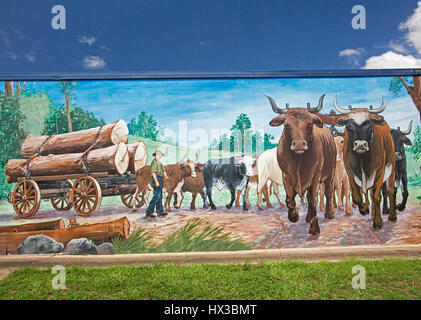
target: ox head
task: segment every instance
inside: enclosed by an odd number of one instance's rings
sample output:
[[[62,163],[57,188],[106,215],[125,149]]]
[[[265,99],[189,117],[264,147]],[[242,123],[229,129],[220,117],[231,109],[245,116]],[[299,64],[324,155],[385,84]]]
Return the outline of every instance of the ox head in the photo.
[[[353,108],[349,105],[347,110],[342,108],[337,105],[336,95],[335,97],[334,102],[334,108],[342,114],[336,121],[336,126],[346,126],[348,136],[349,144],[352,149],[352,151],[358,154],[363,154],[369,151],[374,137],[374,129],[373,124],[377,124],[381,125],[385,124],[384,118],[378,114],[385,110],[386,106],[385,100],[383,97],[381,107],[375,109],[371,106],[368,108]]]
[[[254,169],[255,168],[257,163],[256,158],[248,155],[241,155],[243,156],[238,156],[234,157],[234,165],[240,169],[241,174],[245,175],[249,177],[253,176],[255,174]]]
[[[283,137],[284,135],[287,142],[290,146],[291,151],[297,154],[302,154],[306,152],[313,140],[313,125],[322,128],[323,124],[320,118],[315,114],[321,110],[323,106],[323,101],[325,94],[320,97],[317,107],[313,108],[310,107],[310,103],[307,103],[307,108],[289,108],[289,104],[286,104],[286,109],[279,108],[271,97],[265,96],[269,99],[273,112],[280,114],[269,122],[271,126],[279,126],[284,125]]]
[[[411,140],[406,136],[410,134],[410,133],[412,129],[412,121],[413,123],[412,119],[409,124],[408,129],[404,131],[401,131],[399,126],[397,129],[391,129],[391,133],[394,143],[395,149],[396,161],[403,160],[405,156],[405,152],[404,145],[406,145],[411,146],[412,144]]]
[[[186,177],[190,176],[194,178],[197,177],[197,172],[201,171],[200,170],[199,166],[197,166],[198,157],[196,153],[196,161],[193,161],[189,159],[186,161],[183,160],[186,158],[187,154],[186,154],[179,163],[179,165],[180,169],[184,171],[184,176]]]

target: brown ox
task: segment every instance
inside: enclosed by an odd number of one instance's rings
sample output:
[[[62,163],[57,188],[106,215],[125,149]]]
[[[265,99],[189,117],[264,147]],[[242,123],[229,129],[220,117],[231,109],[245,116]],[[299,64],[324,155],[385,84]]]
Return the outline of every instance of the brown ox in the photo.
[[[305,220],[310,223],[309,234],[316,235],[320,233],[316,210],[319,187],[322,181],[325,185],[326,207],[325,218],[334,218],[333,193],[336,156],[336,148],[331,132],[314,113],[322,109],[324,94],[320,99],[317,108],[311,108],[307,103],[307,109],[301,108],[294,108],[280,109],[272,98],[268,97],[274,112],[280,114],[269,122],[271,126],[277,126],[284,125],[284,129],[277,148],[277,157],[279,166],[283,174],[284,185],[287,196],[286,201],[288,209],[288,217],[291,222],[298,222],[299,216],[296,207],[295,197],[298,193],[302,197],[307,190],[308,212]]]
[[[352,215],[352,210],[350,206],[350,186],[348,176],[345,167],[343,159],[344,141],[344,136],[338,135],[333,137],[334,139],[337,151],[336,162],[336,167],[334,181],[334,189],[336,193],[338,200],[338,208],[343,211],[344,209],[343,200],[343,196],[345,196],[345,211],[347,215]],[[324,212],[324,184],[321,184],[320,189],[320,210]]]
[[[147,207],[149,203],[148,198],[149,193],[151,190],[150,184],[151,182],[151,169],[150,165],[149,165],[137,170],[135,173],[135,177],[137,186],[136,190],[132,199],[132,210],[136,210],[136,200],[137,195],[142,194],[142,199],[140,204],[139,207],[143,206],[146,202]]]
[[[170,205],[171,199],[174,193],[180,193],[186,178],[191,177],[197,180],[197,174],[196,170],[197,168],[195,162],[191,160],[187,160],[186,162],[182,162],[175,164],[165,166],[164,169],[168,176],[168,178],[164,180],[163,187],[167,193],[167,196],[164,205],[165,210],[169,212],[171,211]]]
[[[202,170],[204,164],[197,164],[196,166],[197,178],[190,177],[186,177],[184,181],[181,191],[181,196],[180,201],[181,202],[177,203],[177,198],[178,194],[174,192],[174,202],[173,204],[176,209],[181,207],[185,192],[189,192],[192,193],[192,200],[190,205],[190,209],[195,210],[196,208],[195,203],[197,195],[200,194],[202,198],[203,202],[203,207],[206,208],[208,207],[207,203],[206,198],[203,191],[204,187],[204,182]]]
[[[257,188],[259,180],[258,175],[253,175],[255,176],[250,177],[249,183],[246,192],[246,203],[249,208],[250,206],[249,197],[249,193],[250,189],[255,189],[257,192]],[[268,184],[265,184],[262,190],[263,196],[263,201],[266,202],[268,207],[272,207],[272,205],[269,199],[270,196],[269,191]],[[235,203],[235,207],[240,207],[240,202],[239,202],[242,191],[241,190],[237,190],[236,198]]]
[[[346,126],[344,140],[344,160],[345,166],[350,182],[352,193],[352,200],[359,208],[360,214],[365,215],[369,213],[369,207],[368,202],[363,202],[363,194],[371,189],[373,213],[373,228],[376,230],[382,228],[383,224],[380,211],[381,191],[383,183],[386,182],[387,195],[391,204],[393,202],[395,171],[395,158],[394,145],[389,126],[388,126],[383,117],[378,114],[386,109],[386,103],[383,97],[382,107],[377,109],[357,108],[342,109],[337,105],[335,96],[334,105],[335,109],[342,114],[336,121],[336,125],[341,126]],[[396,221],[397,217],[393,204],[389,209],[389,220]]]

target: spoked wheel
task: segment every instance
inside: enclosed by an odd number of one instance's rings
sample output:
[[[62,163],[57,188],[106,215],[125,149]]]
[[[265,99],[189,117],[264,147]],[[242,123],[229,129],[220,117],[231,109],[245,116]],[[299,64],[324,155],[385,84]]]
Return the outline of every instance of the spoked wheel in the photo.
[[[124,205],[129,208],[132,208],[132,203],[134,195],[135,194],[122,194],[121,197],[121,199]],[[135,202],[136,200],[136,208],[140,208],[143,204],[144,202],[140,194],[139,193],[136,197]]]
[[[41,195],[40,190],[36,182],[32,180],[23,180],[18,183],[15,187],[13,192],[11,196],[11,199],[15,213],[24,218],[29,217],[33,215],[39,210],[41,199]]]
[[[89,176],[84,176],[77,179],[72,189],[71,196],[71,200],[74,208],[77,213],[82,216],[89,216],[95,212],[100,206],[102,198],[102,194],[100,186],[97,180]]]
[[[71,190],[73,187],[73,183],[71,180],[67,180],[67,184],[68,183],[70,188],[69,190],[70,192],[65,192],[67,193],[63,194],[56,198],[52,198],[51,201],[53,207],[58,211],[66,211],[73,207],[70,199],[70,196]]]

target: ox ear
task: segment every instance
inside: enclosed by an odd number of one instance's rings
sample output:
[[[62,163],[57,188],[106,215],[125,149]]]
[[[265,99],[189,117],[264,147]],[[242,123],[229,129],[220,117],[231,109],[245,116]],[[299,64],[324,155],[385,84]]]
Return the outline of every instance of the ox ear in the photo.
[[[374,114],[370,113],[370,117],[371,121],[375,123],[380,125],[384,125],[385,123],[383,116],[376,114]]]
[[[341,116],[337,118],[334,125],[337,126],[345,126],[348,122],[348,116]]]
[[[273,127],[279,126],[284,124],[286,117],[284,114],[281,114],[274,118],[269,122],[270,126],[275,126]]]
[[[412,142],[411,141],[408,137],[404,136],[402,142],[403,140],[403,142],[405,145],[412,146]]]
[[[317,115],[313,114],[312,115],[313,125],[314,123],[317,127],[321,128],[323,127],[323,123],[319,117]]]

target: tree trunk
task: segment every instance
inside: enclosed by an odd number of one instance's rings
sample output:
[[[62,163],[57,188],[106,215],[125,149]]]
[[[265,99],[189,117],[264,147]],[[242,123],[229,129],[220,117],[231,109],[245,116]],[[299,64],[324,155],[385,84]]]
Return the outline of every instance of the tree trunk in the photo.
[[[42,155],[73,153],[79,153],[84,151],[91,146],[100,127],[93,128],[69,133],[52,135],[44,144],[40,153]],[[96,147],[97,149],[107,147],[121,142],[126,143],[128,142],[128,128],[124,120],[119,120],[115,122],[102,127],[97,140],[98,143]],[[36,154],[39,148],[48,136],[44,135],[45,136],[28,136],[25,140],[21,148],[21,153],[23,158],[29,158]]]
[[[8,97],[12,98],[14,96],[13,91],[13,81],[5,81],[5,96]]]
[[[69,98],[66,89],[65,85],[65,81],[62,81],[63,85],[63,91],[65,96],[66,106],[66,111],[68,127],[68,132],[72,132],[72,125],[71,118],[70,107]]]
[[[30,161],[29,168],[32,176],[41,176],[70,175],[83,173],[82,163],[81,159],[82,153],[71,153],[67,154],[42,156],[34,158]],[[122,143],[101,149],[94,149],[90,151],[87,157],[87,165],[91,172],[108,172],[108,174],[124,174],[127,170],[129,163],[129,156],[126,144]],[[8,183],[16,182],[18,177],[23,177],[26,169],[26,159],[11,159],[7,162],[5,172]]]
[[[16,81],[16,96],[18,99],[21,95],[21,92],[23,88],[24,88],[27,83],[27,81],[24,82],[22,86],[20,86],[20,81]]]
[[[127,146],[129,154],[129,164],[128,169],[131,173],[135,173],[138,170],[146,166],[147,162],[147,153],[145,145],[142,141],[141,141],[130,144],[127,145]]]
[[[409,86],[405,81],[403,77],[400,77],[400,78],[412,100],[420,115],[420,123],[421,121],[421,76],[413,76],[413,78],[414,86]]]

